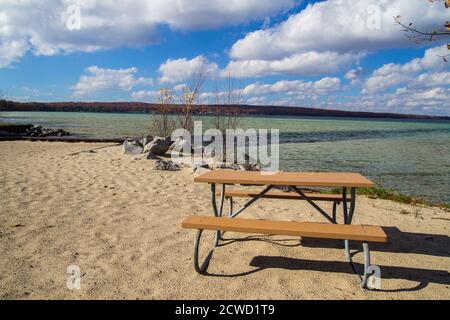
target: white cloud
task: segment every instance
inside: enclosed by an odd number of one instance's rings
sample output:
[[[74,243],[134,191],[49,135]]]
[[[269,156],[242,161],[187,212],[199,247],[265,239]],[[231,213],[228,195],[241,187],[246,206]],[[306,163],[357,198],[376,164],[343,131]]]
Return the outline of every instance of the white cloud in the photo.
[[[407,39],[399,26],[394,23],[393,17],[401,15],[404,21],[413,21],[418,23],[418,27],[429,30],[440,26],[442,21],[448,20],[448,12],[442,8],[442,3],[431,4],[426,1],[384,0],[328,0],[309,5],[303,10],[273,28],[251,32],[234,44],[231,50],[231,55],[234,59],[245,60],[278,60],[296,53],[311,51],[329,51],[348,52],[354,50],[361,50],[410,46],[415,44]]]
[[[149,100],[153,101],[157,100],[160,96],[160,91],[156,90],[142,90],[134,92],[133,92],[131,96],[132,100],[136,101],[140,101]]]
[[[7,67],[12,63],[17,61],[25,54],[28,49],[28,45],[25,41],[21,41],[9,40],[10,41],[0,42],[0,68]]]
[[[268,84],[254,83],[249,85],[244,88],[243,92],[245,96],[272,94],[278,94],[283,93],[291,95],[325,95],[339,90],[341,82],[340,78],[334,78],[326,77],[314,82],[310,81],[306,82],[302,80],[282,80],[272,84]]]
[[[247,104],[254,105],[263,105],[268,104],[268,99],[266,97],[256,96],[257,97],[252,97],[247,99],[246,102]]]
[[[411,83],[419,81],[425,83],[426,78],[431,75],[418,75],[421,80],[415,79],[419,73],[428,70],[434,70],[442,68],[448,68],[448,64],[445,63],[441,57],[442,55],[447,54],[447,50],[446,46],[438,46],[425,51],[424,57],[420,58],[416,58],[404,64],[399,64],[389,63],[374,71],[370,77],[366,79],[363,85],[363,93],[373,93],[383,91],[401,84],[407,83]],[[441,74],[440,76],[445,78],[446,74]],[[433,75],[434,79],[430,79],[436,81],[436,75]]]
[[[91,66],[85,70],[88,75],[82,75],[78,83],[71,88],[74,90],[74,96],[84,96],[94,92],[105,90],[115,89],[116,90],[129,91],[138,85],[152,85],[152,79],[142,77],[136,78],[135,75],[138,71],[138,68],[118,69],[107,69],[99,68],[96,66]]]
[[[342,66],[349,65],[356,62],[364,56],[364,54],[356,54],[350,53],[340,54],[331,51],[321,52],[310,51],[310,52],[301,53],[286,57],[279,60],[235,60],[230,62],[222,73],[244,78],[249,77],[259,77],[269,75],[287,74],[308,76],[313,75],[318,75],[338,72]]]
[[[218,73],[219,68],[217,64],[209,62],[204,56],[198,56],[190,60],[184,58],[178,59],[169,59],[159,67],[159,71],[162,76],[158,79],[162,83],[179,83],[187,80],[191,78],[195,73],[199,71],[202,66],[205,68],[205,76],[211,77]]]
[[[345,78],[348,80],[354,80],[360,77],[363,71],[364,70],[360,67],[357,68],[349,70],[345,75]]]
[[[209,29],[229,25],[234,25],[256,19],[263,19],[293,5],[295,0],[282,0],[278,1],[264,0],[138,0],[131,0],[123,2],[104,0],[51,0],[43,1],[21,0],[0,0],[0,67],[4,67],[18,60],[30,51],[37,55],[54,55],[60,53],[69,53],[77,51],[89,52],[97,50],[115,48],[125,46],[137,47],[157,43],[160,39],[159,27],[165,25],[175,30]],[[67,26],[68,21],[74,14],[67,9],[76,2],[80,4],[81,20],[80,29],[70,30]]]
[[[424,73],[415,78],[409,85],[411,87],[429,87],[446,86],[450,86],[450,72],[446,71],[442,72],[426,73]]]
[[[340,100],[332,99],[325,101],[321,101],[317,106],[334,109],[360,111],[379,112],[410,114],[414,114],[443,115],[450,116],[450,106],[447,101],[450,101],[450,88],[446,87],[420,88],[414,88],[402,87],[397,89],[392,93],[359,95],[355,96],[347,96]]]
[[[415,21],[421,29],[430,30],[438,26],[447,19],[448,12],[442,9],[442,3],[433,4],[426,1],[386,0],[328,0],[311,4],[297,14],[291,15],[288,19],[276,26],[248,33],[245,37],[235,42],[230,51],[232,60],[226,68],[236,74],[240,73],[241,77],[250,77],[277,74],[313,75],[334,73],[354,62],[358,61],[367,51],[385,48],[391,48],[417,45],[405,37],[400,27],[394,23],[394,16],[401,15],[404,21]],[[359,83],[354,77],[352,84]]]
[[[415,113],[450,115],[450,107],[447,102],[450,101],[450,88],[436,87],[434,88],[414,89],[402,88],[398,90],[393,94],[389,94],[384,96],[380,104],[384,110],[389,110],[392,112]],[[383,108],[383,101],[385,105]]]

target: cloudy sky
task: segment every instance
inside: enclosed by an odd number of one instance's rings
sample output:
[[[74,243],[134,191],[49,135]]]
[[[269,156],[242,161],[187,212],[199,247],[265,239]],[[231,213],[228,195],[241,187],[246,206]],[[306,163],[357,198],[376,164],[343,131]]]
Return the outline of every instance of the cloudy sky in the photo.
[[[450,65],[441,58],[449,53],[444,42],[416,43],[408,39],[393,19],[398,15],[406,23],[415,22],[419,28],[430,30],[441,26],[450,17],[450,9],[446,10],[441,2],[431,3],[427,0],[327,0],[323,1],[267,0],[137,0],[121,1],[99,0],[0,0],[0,91],[11,100],[32,101],[155,101],[160,87],[179,89],[201,65],[205,66],[209,80],[201,97],[204,102],[214,102],[215,92],[225,90],[228,77],[234,77],[236,86],[242,88],[242,104],[304,106],[348,110],[450,115]]]

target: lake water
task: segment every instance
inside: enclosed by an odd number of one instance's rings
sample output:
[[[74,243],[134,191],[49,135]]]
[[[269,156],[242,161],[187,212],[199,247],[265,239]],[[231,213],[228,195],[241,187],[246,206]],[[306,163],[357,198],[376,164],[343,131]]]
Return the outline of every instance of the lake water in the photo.
[[[245,117],[240,120],[242,129],[255,128],[280,129],[280,168],[287,171],[344,171],[359,172],[373,180],[377,185],[410,195],[423,198],[435,203],[450,203],[450,121],[376,120],[341,118],[246,117]],[[147,131],[151,115],[145,114],[74,113],[56,112],[7,112],[2,114],[10,122],[31,123],[44,126],[62,128],[76,134],[95,136],[143,136]],[[211,118],[203,117],[205,129],[211,122]]]

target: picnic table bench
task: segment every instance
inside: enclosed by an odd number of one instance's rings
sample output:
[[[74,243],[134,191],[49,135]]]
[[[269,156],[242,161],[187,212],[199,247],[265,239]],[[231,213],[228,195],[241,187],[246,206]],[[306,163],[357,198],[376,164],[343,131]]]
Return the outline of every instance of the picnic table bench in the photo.
[[[349,240],[362,242],[364,254],[364,269],[360,277],[362,286],[366,288],[370,263],[370,254],[368,242],[387,242],[387,237],[383,229],[378,226],[363,226],[351,225],[354,213],[356,201],[356,188],[374,186],[371,181],[357,173],[326,173],[304,172],[280,172],[270,174],[266,173],[224,170],[216,170],[194,178],[194,182],[209,183],[211,187],[212,204],[214,216],[189,216],[182,223],[182,228],[195,229],[199,230],[194,245],[194,267],[197,272],[204,273],[209,265],[214,249],[218,244],[224,231],[278,235],[298,236],[303,237],[344,240],[346,257],[355,273],[359,274],[350,254]],[[331,223],[320,223],[247,219],[240,219],[234,218],[261,198],[284,199],[296,199],[306,201]],[[214,246],[201,264],[199,260],[199,245],[203,230],[215,230]],[[342,194],[335,195],[310,193],[301,191],[306,187],[337,187],[342,188]],[[239,185],[266,186],[262,191],[246,190],[226,190],[226,185]],[[233,211],[233,197],[246,197],[250,198],[239,210]],[[343,202],[343,217],[344,224],[337,224],[335,204]],[[333,201],[333,214],[329,214],[316,203],[318,201]],[[224,199],[230,199],[230,208],[227,218],[223,216]],[[275,186],[288,186],[292,192],[272,191]],[[221,184],[221,192],[216,192],[216,184]],[[347,197],[347,189],[350,189],[350,198]],[[217,205],[217,196],[221,197]]]

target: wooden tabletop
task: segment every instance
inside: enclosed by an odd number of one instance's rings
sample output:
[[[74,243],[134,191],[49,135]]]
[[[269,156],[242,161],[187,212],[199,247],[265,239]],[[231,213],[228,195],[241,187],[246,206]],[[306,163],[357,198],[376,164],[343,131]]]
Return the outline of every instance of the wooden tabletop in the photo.
[[[231,184],[267,185],[290,186],[321,187],[372,187],[374,183],[358,173],[348,173],[334,172],[330,173],[318,172],[279,172],[272,174],[256,172],[225,170],[215,170],[199,176],[194,179],[195,182],[206,183]]]

